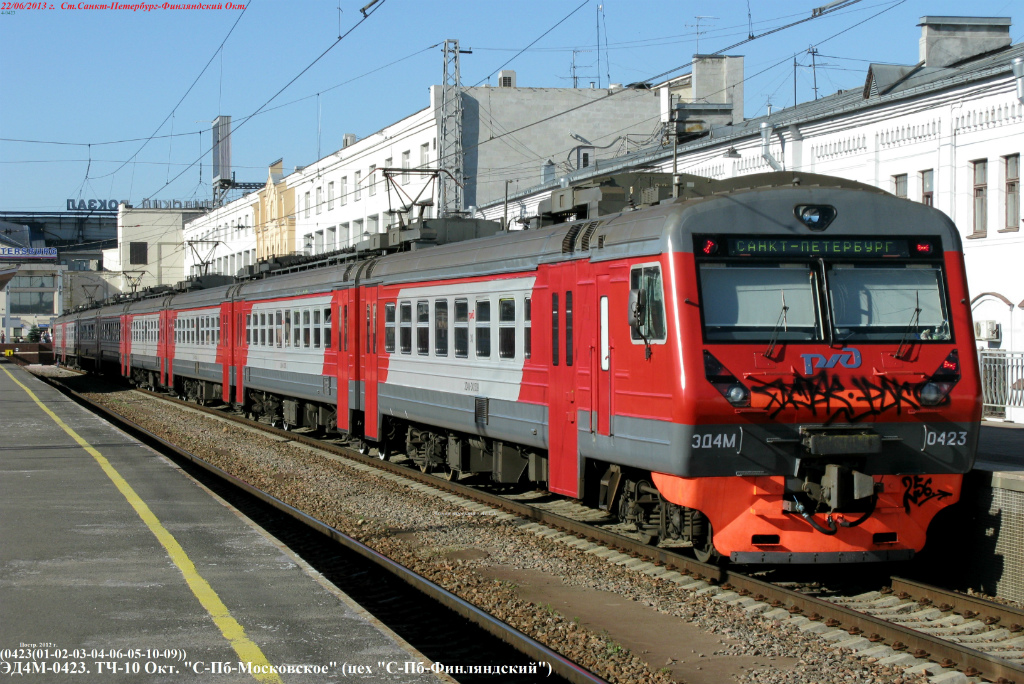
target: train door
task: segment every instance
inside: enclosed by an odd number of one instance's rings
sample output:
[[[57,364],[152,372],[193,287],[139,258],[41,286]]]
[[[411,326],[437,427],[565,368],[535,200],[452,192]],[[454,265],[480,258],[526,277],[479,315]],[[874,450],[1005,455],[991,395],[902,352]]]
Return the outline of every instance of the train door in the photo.
[[[221,304],[219,314],[219,337],[216,342],[215,353],[215,359],[221,370],[222,388],[222,401],[227,404],[231,404],[231,394],[233,362],[231,351],[232,347],[230,343],[232,339],[232,317],[233,307],[231,303],[234,288],[230,288],[227,296],[229,300]]]
[[[337,322],[334,333],[337,340],[337,430],[345,432],[350,432],[350,411],[352,407],[350,399],[350,385],[353,378],[353,360],[355,347],[350,333],[352,329],[351,321],[353,301],[355,288],[347,288],[337,293],[335,299],[337,308],[334,313],[333,320]]]
[[[364,361],[362,374],[364,393],[363,407],[364,413],[364,435],[371,440],[379,440],[378,392],[379,362],[377,339],[378,335],[377,328],[378,286],[360,288],[363,294],[361,314],[362,312],[363,352],[362,357]]]
[[[549,304],[551,333],[549,349],[540,352],[550,355],[551,368],[548,392],[549,442],[549,489],[553,492],[574,497],[579,495],[579,478],[580,468],[578,446],[577,366],[576,341],[573,326],[579,303],[575,263],[570,263],[554,267],[550,273]],[[534,311],[542,311],[541,307],[534,307]]]
[[[604,436],[611,435],[611,407],[613,369],[612,365],[613,347],[610,328],[610,301],[611,277],[606,274],[598,275],[593,309],[596,313],[596,326],[594,362],[594,390],[592,398],[592,415],[595,423],[591,431]]]

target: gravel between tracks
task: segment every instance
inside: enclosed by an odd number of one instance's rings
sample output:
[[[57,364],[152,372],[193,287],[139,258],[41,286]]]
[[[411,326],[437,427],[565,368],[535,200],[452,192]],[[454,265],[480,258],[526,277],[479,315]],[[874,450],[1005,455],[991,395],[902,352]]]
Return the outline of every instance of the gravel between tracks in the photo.
[[[787,628],[779,622],[750,616],[739,609],[690,592],[673,583],[619,567],[560,543],[541,538],[494,516],[468,514],[465,508],[356,469],[324,453],[257,434],[251,430],[200,417],[196,413],[128,391],[86,395],[213,464],[359,540],[467,600],[610,681],[628,683],[683,681],[674,662],[651,663],[615,643],[615,615],[608,616],[609,631],[594,631],[547,607],[522,600],[512,584],[484,577],[480,571],[494,565],[537,571],[561,579],[565,585],[615,593],[656,611],[690,622],[726,641],[719,650],[706,656],[761,656],[764,660],[786,659],[793,667],[759,667],[734,675],[734,681],[769,684],[918,682],[927,678],[907,677],[900,668],[884,667]],[[470,557],[459,557],[459,550],[477,549]],[[688,681],[705,679],[690,672]]]

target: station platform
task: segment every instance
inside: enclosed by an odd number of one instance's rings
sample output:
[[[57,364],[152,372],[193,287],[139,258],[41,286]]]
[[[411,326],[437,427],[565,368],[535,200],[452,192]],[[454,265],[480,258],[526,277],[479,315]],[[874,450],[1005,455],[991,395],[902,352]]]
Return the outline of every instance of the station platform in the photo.
[[[17,681],[52,682],[326,682],[347,680],[401,682],[452,681],[447,676],[418,671],[408,664],[429,662],[301,560],[164,457],[106,423],[16,365],[0,362],[0,581],[0,675],[23,674]]]
[[[1024,603],[1024,425],[985,420],[982,425],[978,452],[974,469],[965,476],[960,504],[950,508],[946,518],[934,521],[929,531],[929,552],[940,548],[944,554],[936,557],[936,567],[941,573],[959,573],[961,587]]]

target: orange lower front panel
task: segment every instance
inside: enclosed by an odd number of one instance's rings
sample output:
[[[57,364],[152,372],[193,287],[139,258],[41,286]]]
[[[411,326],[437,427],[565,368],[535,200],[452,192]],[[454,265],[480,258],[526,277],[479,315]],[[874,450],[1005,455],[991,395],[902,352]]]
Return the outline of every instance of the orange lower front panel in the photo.
[[[686,478],[653,473],[654,484],[666,499],[672,503],[701,511],[712,523],[714,548],[724,556],[751,558],[751,554],[764,554],[768,563],[772,554],[853,554],[864,552],[880,557],[897,552],[921,551],[925,543],[928,526],[937,512],[959,500],[962,475],[895,475],[875,476],[874,480],[882,485],[874,513],[856,528],[838,525],[838,532],[832,536],[818,531],[799,514],[784,511],[784,480],[783,476]],[[860,513],[834,514],[834,521],[854,522],[861,517]],[[827,527],[825,513],[811,516],[823,528]]]

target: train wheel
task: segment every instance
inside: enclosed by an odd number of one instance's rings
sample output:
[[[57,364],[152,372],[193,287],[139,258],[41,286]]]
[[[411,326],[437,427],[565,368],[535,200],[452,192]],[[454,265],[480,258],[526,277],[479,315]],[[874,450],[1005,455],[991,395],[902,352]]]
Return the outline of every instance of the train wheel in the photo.
[[[712,562],[720,556],[713,544],[713,532],[709,523],[707,523],[707,532],[699,537],[693,540],[693,551],[695,556],[698,561],[705,563]]]

